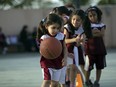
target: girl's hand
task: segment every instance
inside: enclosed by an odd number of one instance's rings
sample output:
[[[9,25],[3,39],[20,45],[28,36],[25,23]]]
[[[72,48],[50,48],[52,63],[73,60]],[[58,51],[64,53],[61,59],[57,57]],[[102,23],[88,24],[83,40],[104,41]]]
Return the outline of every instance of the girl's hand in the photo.
[[[76,43],[76,45],[77,47],[81,46],[81,43]]]
[[[84,35],[81,35],[80,38],[80,42],[83,42],[84,40]]]
[[[68,53],[68,57],[72,58],[73,60],[74,58],[74,54],[72,53]]]
[[[96,28],[92,30],[92,32],[93,36],[98,37],[101,35],[101,31]]]
[[[76,45],[78,46],[83,45],[84,41],[84,35],[81,35],[80,38],[80,43]]]
[[[62,66],[66,66],[67,65],[67,61],[66,58],[63,58],[62,61]]]
[[[92,30],[92,32],[93,34],[100,33],[100,30],[99,30],[96,28]]]
[[[82,40],[83,42],[83,37],[82,39],[81,35],[79,35],[75,38],[77,39],[76,45],[77,47],[81,45]]]
[[[80,35],[78,35],[77,37],[76,35],[75,42],[78,43],[80,42]]]

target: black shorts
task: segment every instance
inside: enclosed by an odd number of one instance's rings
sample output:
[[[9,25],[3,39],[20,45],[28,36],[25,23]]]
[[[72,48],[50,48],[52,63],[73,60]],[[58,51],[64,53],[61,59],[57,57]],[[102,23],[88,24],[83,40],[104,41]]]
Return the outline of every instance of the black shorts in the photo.
[[[88,66],[89,69],[87,70],[92,70],[94,67],[94,65],[95,63],[96,69],[104,69],[105,66],[106,68],[106,60],[105,55],[88,55],[89,61],[89,68]]]

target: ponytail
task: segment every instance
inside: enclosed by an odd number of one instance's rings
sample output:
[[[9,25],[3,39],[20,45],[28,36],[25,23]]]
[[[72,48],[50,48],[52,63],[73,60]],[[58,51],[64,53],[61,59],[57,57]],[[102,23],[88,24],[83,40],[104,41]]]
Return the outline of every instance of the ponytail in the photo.
[[[91,24],[88,17],[87,16],[86,14],[85,17],[83,21],[83,26],[84,32],[87,38],[91,38],[92,37]]]

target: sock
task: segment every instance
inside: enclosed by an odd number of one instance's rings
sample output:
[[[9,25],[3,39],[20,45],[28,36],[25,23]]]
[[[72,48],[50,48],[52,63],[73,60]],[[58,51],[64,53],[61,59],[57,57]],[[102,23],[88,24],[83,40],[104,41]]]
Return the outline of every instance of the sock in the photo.
[[[66,86],[69,87],[70,85],[70,81],[66,81]]]

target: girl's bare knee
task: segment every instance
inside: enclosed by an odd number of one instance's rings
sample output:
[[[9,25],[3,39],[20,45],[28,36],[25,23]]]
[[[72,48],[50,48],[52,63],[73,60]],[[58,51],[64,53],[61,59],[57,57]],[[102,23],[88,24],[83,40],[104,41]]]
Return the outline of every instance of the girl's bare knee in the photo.
[[[49,80],[44,80],[41,86],[42,87],[49,87],[51,83],[51,81]]]
[[[51,87],[58,87],[59,83],[56,81],[51,81]]]

